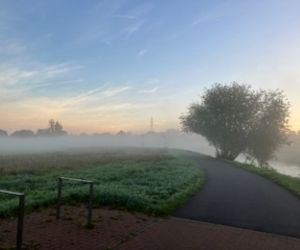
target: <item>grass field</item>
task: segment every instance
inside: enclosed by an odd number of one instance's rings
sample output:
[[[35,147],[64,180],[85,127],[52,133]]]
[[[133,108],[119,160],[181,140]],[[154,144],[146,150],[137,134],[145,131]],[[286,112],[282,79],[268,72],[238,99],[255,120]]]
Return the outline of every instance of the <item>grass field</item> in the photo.
[[[284,188],[288,190],[300,198],[300,178],[290,176],[281,174],[272,169],[270,169],[258,167],[251,165],[234,162],[236,166],[245,170],[262,176],[276,183]]]
[[[200,188],[204,181],[204,177],[199,167],[192,161],[183,156],[171,154],[170,152],[157,150],[133,150],[119,150],[107,151],[91,150],[83,152],[66,152],[31,155],[8,155],[0,157],[0,189],[4,189],[22,192],[26,193],[26,210],[30,211],[37,208],[48,206],[56,202],[56,189],[58,176],[64,176],[89,179],[95,181],[95,205],[105,205],[158,215],[168,214],[175,208],[183,203],[196,191]],[[87,186],[70,183],[64,187],[64,200],[69,203],[83,201],[87,198]],[[17,199],[0,195],[0,216],[4,217],[13,215],[17,207]]]

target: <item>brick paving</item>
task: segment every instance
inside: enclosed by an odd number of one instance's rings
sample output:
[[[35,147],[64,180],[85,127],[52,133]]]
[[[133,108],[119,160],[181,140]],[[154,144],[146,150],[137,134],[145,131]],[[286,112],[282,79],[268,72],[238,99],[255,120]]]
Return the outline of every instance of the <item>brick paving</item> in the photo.
[[[233,249],[258,250],[262,249],[279,250],[293,250],[300,249],[300,239],[225,226],[171,217],[169,218],[159,218],[147,216],[142,214],[108,209],[94,209],[94,229],[88,229],[84,226],[85,222],[85,210],[83,206],[79,208],[68,206],[63,208],[63,217],[58,222],[55,218],[55,209],[51,208],[44,210],[35,212],[25,217],[24,245],[24,249],[28,249],[87,250],[107,250],[112,249],[133,250],[144,249],[155,250],[197,249],[211,250],[216,249],[221,250]],[[0,220],[0,249],[7,249],[14,246],[16,221],[15,219]]]

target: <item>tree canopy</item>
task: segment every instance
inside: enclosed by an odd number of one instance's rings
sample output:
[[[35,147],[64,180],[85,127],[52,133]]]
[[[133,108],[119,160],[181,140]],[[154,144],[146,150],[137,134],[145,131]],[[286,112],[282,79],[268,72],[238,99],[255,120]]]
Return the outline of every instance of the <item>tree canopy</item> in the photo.
[[[60,136],[67,135],[67,132],[64,130],[62,125],[57,121],[56,122],[52,119],[50,120],[49,121],[49,127],[45,129],[38,129],[37,132],[37,136]]]
[[[26,138],[27,137],[34,137],[35,135],[33,131],[32,130],[22,129],[23,130],[18,130],[12,133],[11,136],[14,137],[22,137],[20,138],[24,137]]]
[[[0,129],[0,136],[8,136],[8,135],[7,131]]]
[[[185,131],[197,133],[205,137],[216,150],[216,157],[233,160],[242,153],[254,158],[262,165],[267,163],[272,157],[275,151],[283,144],[287,142],[288,123],[289,111],[289,104],[285,98],[284,94],[278,90],[273,91],[253,90],[250,86],[239,84],[235,82],[227,85],[221,84],[215,84],[212,88],[205,91],[201,98],[201,102],[191,104],[186,115],[181,116],[181,120],[182,126]]]

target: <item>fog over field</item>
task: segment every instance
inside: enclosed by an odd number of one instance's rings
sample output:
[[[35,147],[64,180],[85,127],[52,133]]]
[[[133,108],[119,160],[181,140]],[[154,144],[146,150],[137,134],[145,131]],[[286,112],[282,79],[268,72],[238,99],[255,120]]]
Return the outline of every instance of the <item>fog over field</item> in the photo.
[[[7,137],[1,138],[0,143],[0,154],[31,153],[39,153],[80,149],[81,150],[98,147],[113,148],[123,147],[152,148],[175,148],[189,150],[199,152],[206,154],[212,155],[214,151],[203,137],[197,135],[187,134],[181,134],[176,132],[174,133],[151,133],[143,135],[104,135],[82,136],[72,136],[50,137],[15,138]]]
[[[170,148],[188,150],[212,156],[215,154],[214,148],[210,146],[206,139],[199,135],[182,133],[175,131],[169,131],[171,132],[157,133],[151,133],[140,135],[129,134],[117,135],[111,135],[107,134],[101,135],[88,135],[80,136],[72,135],[68,136],[46,137],[19,138],[7,137],[2,137],[0,141],[0,155],[15,154],[28,154],[54,152],[69,151],[87,151],[95,149],[108,150],[120,148]],[[292,176],[300,177],[300,158],[297,153],[297,149],[298,145],[297,141],[294,137],[295,142],[290,145],[283,148],[277,153],[275,157],[270,163],[271,167],[277,170],[278,172]],[[241,162],[245,162],[245,157],[241,155],[237,160]]]

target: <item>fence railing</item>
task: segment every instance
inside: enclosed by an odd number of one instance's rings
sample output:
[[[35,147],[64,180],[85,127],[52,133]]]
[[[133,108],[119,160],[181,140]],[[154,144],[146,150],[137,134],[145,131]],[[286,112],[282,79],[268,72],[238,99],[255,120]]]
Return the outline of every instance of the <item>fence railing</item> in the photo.
[[[17,229],[16,248],[17,250],[21,250],[22,249],[23,233],[24,212],[25,202],[25,197],[24,193],[14,192],[0,189],[0,193],[7,195],[16,196],[19,198],[18,215]]]
[[[92,213],[93,201],[94,183],[93,181],[81,179],[65,177],[59,177],[58,180],[58,187],[57,202],[56,219],[60,219],[61,210],[63,194],[62,192],[63,190],[63,181],[79,182],[90,185],[89,186],[89,197],[87,207],[88,211],[87,216],[87,226],[92,226]],[[25,205],[25,195],[24,193],[16,192],[5,190],[0,189],[0,193],[4,194],[5,195],[16,196],[19,198],[18,213],[17,229],[16,244],[16,249],[18,250],[22,250],[23,238],[24,215]]]
[[[91,226],[92,224],[92,212],[93,200],[93,196],[94,182],[89,180],[79,179],[75,178],[63,177],[59,177],[58,180],[58,186],[57,201],[57,205],[56,218],[59,219],[60,219],[62,202],[63,181],[79,182],[90,185],[89,186],[89,197],[87,206],[88,210],[87,219],[87,226]]]

